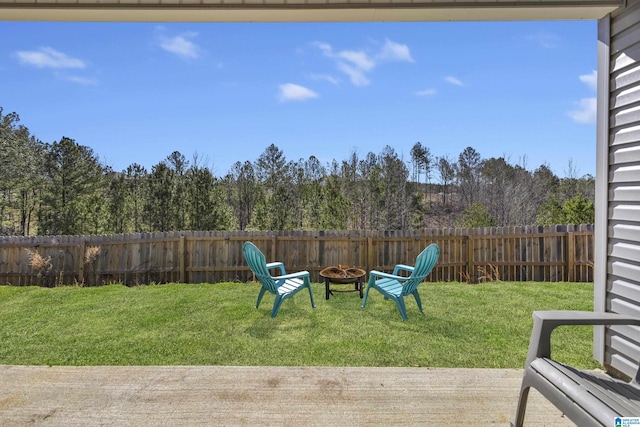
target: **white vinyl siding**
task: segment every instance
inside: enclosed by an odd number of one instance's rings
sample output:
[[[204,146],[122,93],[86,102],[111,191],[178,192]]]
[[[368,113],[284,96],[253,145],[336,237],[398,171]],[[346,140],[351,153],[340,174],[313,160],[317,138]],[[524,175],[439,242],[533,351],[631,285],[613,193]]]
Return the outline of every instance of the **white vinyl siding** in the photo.
[[[599,118],[599,127],[606,126],[605,140],[599,140],[598,144],[606,145],[604,159],[606,172],[598,177],[601,186],[606,189],[605,206],[599,206],[601,214],[606,216],[606,230],[595,230],[603,234],[606,242],[606,266],[606,276],[596,276],[596,308],[640,317],[640,0],[629,0],[625,8],[613,13],[607,22],[599,25],[608,25],[608,57],[598,59],[607,63],[608,69],[600,65],[599,72],[607,73],[608,97],[607,109]],[[640,327],[617,327],[609,329],[599,343],[596,338],[596,346],[604,344],[604,356],[601,361],[609,368],[629,376],[634,376],[640,357]],[[598,291],[604,294],[602,306],[598,307]],[[604,278],[604,287],[597,281]]]

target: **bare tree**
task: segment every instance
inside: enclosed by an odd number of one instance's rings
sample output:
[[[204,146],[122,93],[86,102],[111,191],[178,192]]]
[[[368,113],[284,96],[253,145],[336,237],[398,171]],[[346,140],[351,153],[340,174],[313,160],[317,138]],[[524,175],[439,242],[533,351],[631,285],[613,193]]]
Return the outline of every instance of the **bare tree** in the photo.
[[[450,186],[455,178],[456,171],[454,166],[450,159],[445,155],[437,158],[437,169],[439,174],[440,180],[441,189],[442,197],[442,205],[445,209],[447,205],[447,196],[450,190]]]
[[[469,146],[470,147],[465,148],[458,158],[458,174],[457,174],[463,207],[469,207],[475,202],[478,195],[479,185],[479,171],[481,163],[481,156],[475,149]]]

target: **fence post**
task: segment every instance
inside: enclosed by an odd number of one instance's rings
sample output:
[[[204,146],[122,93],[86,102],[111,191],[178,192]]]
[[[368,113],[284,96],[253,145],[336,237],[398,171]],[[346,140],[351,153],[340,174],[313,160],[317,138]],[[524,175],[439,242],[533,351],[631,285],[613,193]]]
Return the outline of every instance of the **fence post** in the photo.
[[[471,283],[475,283],[475,275],[474,268],[475,270],[474,259],[474,245],[473,236],[469,235],[466,235],[467,245],[467,272],[471,281]]]
[[[368,236],[367,241],[367,247],[366,262],[367,264],[364,270],[368,272],[374,269],[374,263],[373,256],[374,258],[373,243],[373,238]]]
[[[272,254],[271,259],[274,260],[278,260],[277,253],[277,236],[274,234],[272,237]],[[281,261],[284,262],[284,261],[285,260]]]
[[[86,250],[86,240],[81,240],[78,246],[78,250],[79,254],[77,254],[76,261],[77,268],[78,274],[78,283],[83,284],[84,282],[84,261]]]
[[[186,238],[184,235],[180,237],[179,244],[179,250],[178,248],[179,256],[179,283],[186,283],[186,252],[185,254],[186,248]]]
[[[566,258],[565,263],[565,267],[567,271],[565,276],[567,282],[572,282],[575,278],[574,272],[575,264],[575,240],[571,232],[566,232],[565,235],[566,242],[565,245],[566,251],[565,256]]]

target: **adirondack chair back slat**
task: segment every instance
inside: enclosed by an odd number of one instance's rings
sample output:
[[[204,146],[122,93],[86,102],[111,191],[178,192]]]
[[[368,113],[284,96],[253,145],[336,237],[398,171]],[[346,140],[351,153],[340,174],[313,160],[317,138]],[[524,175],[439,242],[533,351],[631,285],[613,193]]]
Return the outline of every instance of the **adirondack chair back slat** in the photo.
[[[277,294],[277,287],[275,282],[268,270],[266,266],[266,258],[262,252],[251,242],[246,242],[243,248],[243,252],[245,259],[253,273],[267,291],[273,294]]]
[[[404,283],[402,295],[406,296],[412,294],[423,280],[428,276],[438,259],[440,252],[439,247],[435,244],[431,244],[426,248],[417,256],[413,271],[408,280]]]

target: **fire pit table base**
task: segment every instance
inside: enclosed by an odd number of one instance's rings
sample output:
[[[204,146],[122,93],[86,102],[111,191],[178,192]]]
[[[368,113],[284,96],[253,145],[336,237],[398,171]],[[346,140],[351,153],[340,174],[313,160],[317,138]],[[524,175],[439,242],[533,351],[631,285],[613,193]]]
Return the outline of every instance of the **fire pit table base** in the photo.
[[[325,293],[327,301],[334,292],[359,292],[361,298],[363,298],[364,278],[366,274],[364,270],[357,268],[347,268],[340,265],[333,267],[328,267],[320,272],[320,277],[325,281]],[[352,288],[339,289],[331,288],[330,284],[339,285],[351,285]]]
[[[332,296],[334,292],[359,292],[360,298],[363,299],[364,281],[364,275],[357,278],[354,282],[350,283],[338,282],[332,282],[329,277],[325,277],[325,286],[326,300],[329,300],[331,294]],[[339,285],[353,285],[353,289],[332,289],[330,286],[331,283]]]

